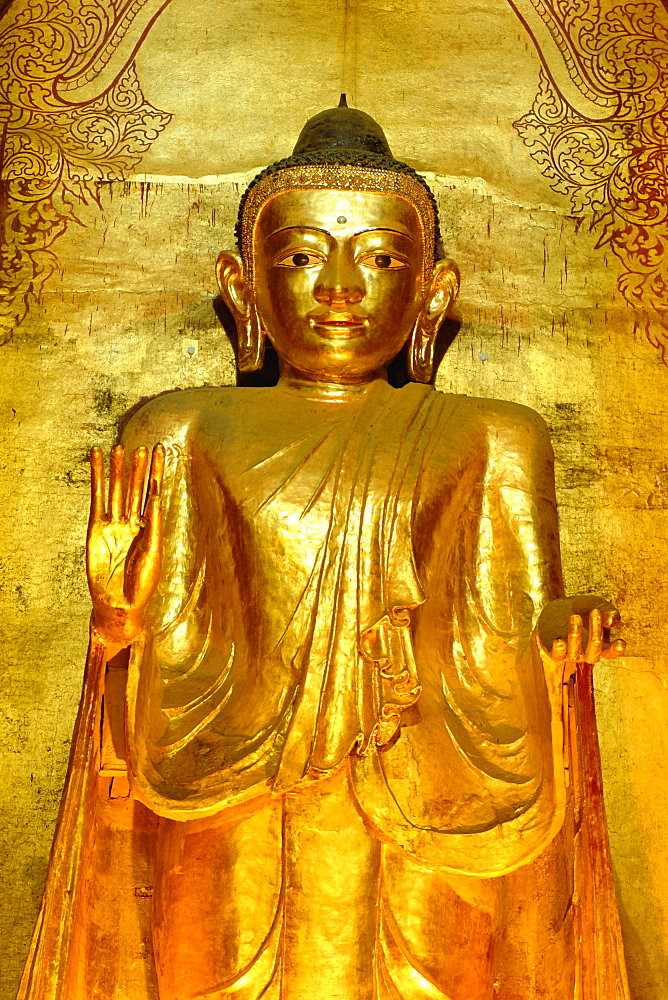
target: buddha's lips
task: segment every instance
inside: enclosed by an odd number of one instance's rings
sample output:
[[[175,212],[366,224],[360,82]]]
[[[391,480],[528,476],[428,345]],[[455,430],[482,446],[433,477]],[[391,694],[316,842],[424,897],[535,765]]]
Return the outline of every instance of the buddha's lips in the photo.
[[[357,316],[347,312],[335,312],[331,311],[321,315],[312,315],[309,319],[310,325],[314,327],[324,327],[332,334],[339,332],[345,336],[351,329],[356,330],[368,326],[368,318]]]

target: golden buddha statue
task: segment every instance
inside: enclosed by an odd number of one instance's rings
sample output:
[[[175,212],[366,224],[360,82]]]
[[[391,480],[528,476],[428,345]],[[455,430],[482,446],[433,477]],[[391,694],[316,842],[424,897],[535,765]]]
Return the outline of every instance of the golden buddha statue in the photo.
[[[431,384],[436,336],[458,293],[458,269],[440,253],[436,204],[423,178],[392,156],[381,128],[368,116],[342,105],[308,121],[291,156],[262,171],[242,197],[238,228],[240,254],[223,252],[217,264],[221,293],[238,327],[240,369],[258,370],[268,337],[281,361],[277,386],[186,390],[161,395],[134,414],[111,458],[107,503],[102,452],[92,450],[92,503],[87,556],[93,611],[88,668],[48,881],[19,996],[26,1000],[619,1000],[628,996],[605,828],[591,684],[592,664],[624,651],[608,634],[618,615],[603,599],[563,596],[551,446],[542,418],[519,404],[438,393]],[[387,365],[406,347],[410,382],[398,390],[387,383]]]

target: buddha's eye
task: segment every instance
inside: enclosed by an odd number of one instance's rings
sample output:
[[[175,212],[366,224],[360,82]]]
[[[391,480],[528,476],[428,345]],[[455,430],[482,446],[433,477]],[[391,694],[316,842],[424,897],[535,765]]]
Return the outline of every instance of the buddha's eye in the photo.
[[[400,269],[408,267],[408,263],[404,258],[394,254],[379,252],[365,253],[360,259],[359,263],[365,266],[383,270],[394,269]]]
[[[315,266],[322,266],[324,261],[322,256],[313,252],[299,250],[301,251],[293,251],[286,254],[274,262],[279,266],[294,268],[303,268]]]

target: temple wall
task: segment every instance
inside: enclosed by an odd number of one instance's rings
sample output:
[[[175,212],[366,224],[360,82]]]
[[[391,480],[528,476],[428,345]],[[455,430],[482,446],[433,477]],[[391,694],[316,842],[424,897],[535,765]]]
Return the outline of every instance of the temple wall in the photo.
[[[620,607],[629,656],[596,670],[597,700],[610,838],[634,1000],[663,1000],[668,994],[668,855],[665,832],[668,767],[668,463],[666,452],[668,369],[657,346],[663,336],[657,293],[630,306],[620,239],[598,248],[592,205],[564,182],[556,192],[512,124],[530,111],[539,86],[540,55],[514,9],[499,0],[472,3],[380,2],[171,0],[138,50],[136,68],[145,102],[167,114],[150,126],[134,85],[128,85],[147,152],[95,160],[94,143],[76,161],[95,163],[87,186],[61,180],[51,205],[62,220],[52,244],[54,271],[42,283],[38,265],[29,283],[38,292],[0,350],[3,356],[0,480],[0,581],[3,666],[0,676],[0,885],[0,1000],[14,996],[43,884],[81,683],[89,609],[83,563],[88,497],[87,451],[92,444],[112,446],[121,420],[141,400],[173,388],[234,383],[233,351],[213,311],[213,264],[219,249],[231,246],[239,193],[260,166],[288,153],[304,119],[335,102],[340,89],[384,124],[394,153],[427,173],[440,205],[444,243],[462,269],[461,328],[440,365],[436,386],[444,390],[519,401],[537,409],[548,421],[555,449],[562,544],[568,592],[597,592]],[[31,0],[15,0],[0,23],[0,40],[18,9],[31,11]],[[128,112],[109,106],[103,113],[128,131]],[[578,121],[594,120],[594,110],[583,103]],[[98,100],[92,82],[79,102]],[[645,226],[646,244],[659,232]],[[656,235],[654,264],[663,251]]]

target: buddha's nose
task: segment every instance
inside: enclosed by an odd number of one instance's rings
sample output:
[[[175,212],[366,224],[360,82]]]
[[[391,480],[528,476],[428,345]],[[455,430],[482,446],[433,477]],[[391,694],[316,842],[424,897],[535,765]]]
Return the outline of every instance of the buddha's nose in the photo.
[[[314,297],[320,303],[329,305],[333,309],[344,310],[347,306],[357,304],[364,298],[365,290],[361,273],[354,263],[346,260],[343,254],[336,253],[331,256],[319,275],[314,291]]]

